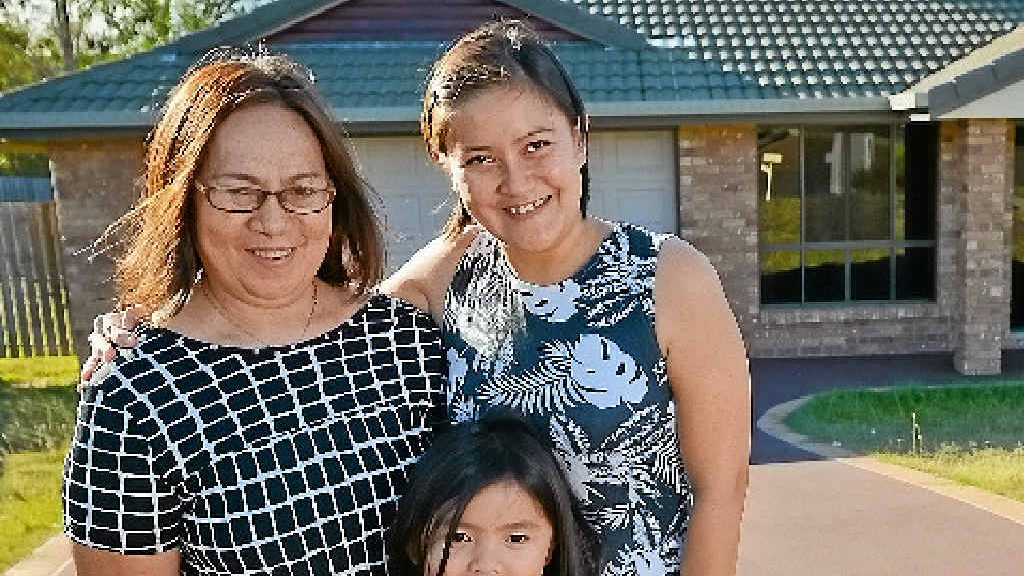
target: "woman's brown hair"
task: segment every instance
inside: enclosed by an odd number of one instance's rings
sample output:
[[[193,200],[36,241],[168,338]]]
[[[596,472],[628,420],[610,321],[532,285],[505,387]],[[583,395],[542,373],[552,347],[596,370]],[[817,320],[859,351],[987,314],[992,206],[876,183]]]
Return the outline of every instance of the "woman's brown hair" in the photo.
[[[138,306],[144,314],[177,312],[195,281],[202,265],[198,256],[193,212],[194,176],[204,160],[206,147],[218,125],[235,109],[253,103],[276,103],[303,116],[319,140],[328,174],[337,192],[332,207],[332,231],[327,253],[316,277],[332,285],[348,285],[362,293],[379,282],[383,275],[383,244],[378,221],[369,201],[370,188],[359,175],[341,129],[332,119],[327,107],[314,90],[312,75],[306,68],[284,56],[221,49],[207,54],[187,72],[170,96],[163,113],[147,142],[145,177],[141,197],[127,214],[110,226],[98,243],[107,245],[112,238],[126,246],[114,265],[118,306]]]
[[[428,77],[421,118],[421,133],[431,158],[445,153],[449,118],[453,109],[476,94],[491,88],[515,85],[527,86],[555,105],[580,132],[586,144],[587,135],[587,117],[583,102],[568,74],[555,55],[530,26],[518,20],[504,20],[486,23],[460,37],[434,64]],[[457,199],[445,226],[443,234],[451,238],[458,235],[471,220],[470,214]],[[582,181],[581,212],[585,216],[589,195],[589,179],[587,162],[580,169]]]

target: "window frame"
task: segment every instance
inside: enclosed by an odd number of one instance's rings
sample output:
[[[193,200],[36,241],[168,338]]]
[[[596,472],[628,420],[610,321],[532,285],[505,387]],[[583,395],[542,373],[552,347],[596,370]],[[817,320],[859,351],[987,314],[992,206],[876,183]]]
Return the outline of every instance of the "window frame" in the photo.
[[[898,135],[905,145],[905,170],[907,159],[907,140],[904,133],[905,126],[910,120],[884,122],[828,122],[765,123],[756,125],[756,131],[766,128],[798,128],[799,136],[800,242],[770,245],[763,244],[759,233],[758,258],[759,282],[759,303],[762,308],[787,309],[833,308],[869,305],[891,305],[933,303],[937,301],[938,280],[937,275],[938,264],[939,209],[934,210],[934,238],[930,240],[896,240],[897,216],[897,141]],[[844,133],[845,154],[849,153],[851,133],[862,127],[876,127],[888,125],[890,142],[889,149],[889,240],[806,241],[806,145],[807,129],[828,127]],[[841,251],[844,255],[844,300],[826,301],[808,301],[806,291],[807,251]],[[764,302],[761,288],[763,256],[780,252],[798,252],[800,265],[800,302]],[[869,249],[886,249],[889,254],[889,282],[887,299],[852,299],[852,252]],[[911,248],[932,248],[934,252],[932,270],[932,298],[897,299],[897,251]],[[851,225],[849,207],[851,200],[850,162],[845,158],[843,163],[844,201],[844,236],[849,238]],[[936,176],[934,202],[939,204],[939,154],[932,159]],[[758,199],[760,207],[762,195],[761,178],[759,173]],[[905,209],[907,209],[906,190],[908,185],[905,180]],[[758,226],[762,225],[760,208]],[[759,161],[762,152],[758,148]]]

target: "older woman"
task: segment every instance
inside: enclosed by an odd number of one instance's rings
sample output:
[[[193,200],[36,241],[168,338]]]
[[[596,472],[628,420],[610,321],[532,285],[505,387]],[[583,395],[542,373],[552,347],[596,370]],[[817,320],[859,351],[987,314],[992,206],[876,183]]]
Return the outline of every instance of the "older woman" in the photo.
[[[384,571],[384,535],[410,466],[425,447],[435,417],[444,418],[440,334],[432,318],[409,304],[366,290],[381,279],[382,249],[374,217],[343,140],[311,88],[306,71],[282,57],[219,55],[193,69],[176,89],[148,144],[144,197],[113,229],[129,241],[116,269],[118,302],[163,319],[142,326],[135,354],[115,361],[111,370],[83,391],[76,432],[65,470],[65,532],[75,543],[74,557],[79,574],[359,574]]]

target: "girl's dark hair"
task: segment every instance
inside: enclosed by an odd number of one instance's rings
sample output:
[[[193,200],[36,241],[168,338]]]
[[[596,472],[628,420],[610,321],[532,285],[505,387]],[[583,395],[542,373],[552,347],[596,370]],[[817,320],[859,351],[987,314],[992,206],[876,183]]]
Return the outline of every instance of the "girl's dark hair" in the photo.
[[[428,77],[421,120],[421,132],[429,154],[433,157],[446,152],[446,138],[452,109],[479,92],[492,88],[519,84],[534,90],[554,104],[580,132],[586,145],[588,122],[583,102],[566,71],[552,51],[532,28],[520,20],[488,22],[462,36],[434,64]],[[444,230],[445,236],[457,236],[470,221],[470,215],[459,201],[455,203]],[[585,216],[589,197],[589,179],[587,162],[580,169],[582,180],[581,213]]]
[[[514,482],[538,502],[553,528],[553,554],[543,573],[550,576],[594,576],[598,574],[599,540],[584,517],[563,473],[547,441],[521,418],[510,412],[502,411],[487,414],[477,421],[460,424],[439,437],[418,463],[407,493],[401,498],[389,538],[390,557],[399,574],[405,576],[423,576],[432,540],[442,529],[446,535],[446,544],[438,572],[427,576],[443,576],[449,556],[450,546],[460,519],[470,501],[485,488],[506,481]]]
[[[109,227],[96,246],[124,242],[124,250],[116,262],[115,275],[118,302],[121,307],[138,306],[147,314],[169,306],[177,311],[194,282],[200,267],[192,207],[194,177],[205,158],[207,145],[221,122],[241,106],[257,103],[272,103],[302,115],[318,139],[330,179],[337,190],[332,209],[332,230],[328,250],[316,276],[330,285],[349,285],[362,292],[379,283],[383,273],[384,251],[378,220],[370,203],[371,191],[358,172],[342,131],[331,115],[328,107],[314,89],[311,71],[285,56],[223,48],[209,52],[187,72],[171,94],[162,115],[148,138],[142,196],[128,213]],[[253,142],[253,146],[274,144]]]

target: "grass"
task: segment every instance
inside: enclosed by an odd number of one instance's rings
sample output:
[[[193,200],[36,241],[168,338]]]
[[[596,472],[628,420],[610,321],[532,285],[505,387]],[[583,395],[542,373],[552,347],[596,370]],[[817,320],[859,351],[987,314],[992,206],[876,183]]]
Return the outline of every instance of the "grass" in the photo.
[[[23,558],[61,528],[61,492],[62,460],[65,452],[63,448],[43,452],[8,454],[4,461],[3,470],[0,474],[0,525],[3,529],[0,533],[0,573]]]
[[[0,383],[0,466],[5,458],[4,454],[52,450],[67,443],[73,431],[77,399],[75,387],[71,385],[29,388],[18,388]]]
[[[54,357],[5,358],[0,358],[0,385],[5,384],[21,387],[30,387],[64,385],[69,385],[78,381],[79,371],[78,360],[76,356],[56,356]]]
[[[1023,449],[987,448],[967,451],[952,447],[924,455],[881,453],[875,456],[882,461],[918,470],[949,479],[964,485],[976,486],[1017,501],[1023,501]]]
[[[792,429],[818,441],[838,445],[858,453],[871,454],[880,459],[931,473],[951,480],[1022,500],[1022,472],[1023,390],[1020,379],[962,378],[950,385],[935,387],[912,386],[883,390],[836,391],[817,396],[789,416],[786,423]],[[918,437],[920,444],[913,449],[913,415],[919,426]]]
[[[61,528],[61,494],[62,460],[73,432],[77,399],[75,384],[78,380],[78,363],[75,357],[44,357],[20,359],[0,359],[0,528],[0,572],[17,562]]]

